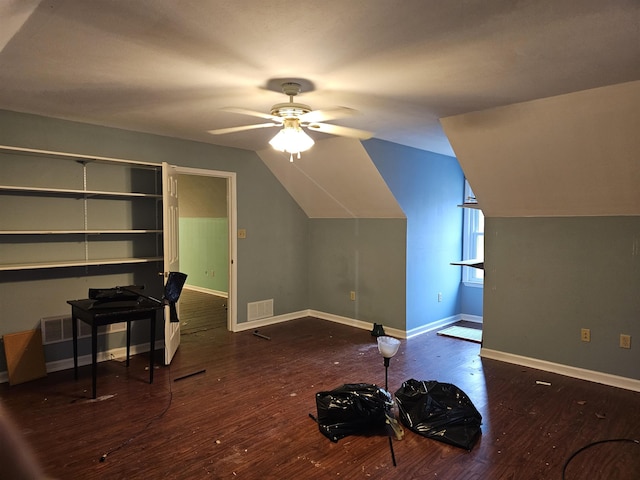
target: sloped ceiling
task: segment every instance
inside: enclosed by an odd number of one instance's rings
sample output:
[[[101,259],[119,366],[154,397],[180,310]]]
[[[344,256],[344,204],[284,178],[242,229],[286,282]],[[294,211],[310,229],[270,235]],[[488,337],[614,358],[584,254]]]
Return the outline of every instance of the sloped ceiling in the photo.
[[[536,113],[511,105],[640,80],[640,0],[347,0],[304,2],[297,0],[203,0],[183,2],[172,0],[1,0],[0,5],[0,109],[28,113],[263,152],[276,129],[262,128],[224,135],[210,135],[207,130],[265,122],[261,119],[224,110],[230,106],[268,113],[271,106],[287,99],[280,91],[278,79],[300,79],[304,89],[297,100],[319,110],[343,106],[355,109],[358,115],[328,122],[371,131],[377,139],[448,155],[462,155],[463,168],[475,178],[489,212],[543,214],[577,193],[572,184],[587,183],[593,196],[617,198],[628,188],[633,165],[614,163],[620,174],[602,175],[598,168],[585,166],[581,146],[568,147],[570,137],[581,143],[583,130],[613,133],[603,122],[590,126],[563,110],[555,100],[536,102]],[[332,149],[323,157],[320,145],[332,137],[312,130],[317,147],[292,167],[297,173],[278,171],[279,178],[296,175],[308,188],[295,194],[313,215],[369,215],[376,204],[380,215],[396,215],[382,200],[360,193],[351,197],[343,176],[349,172],[352,189],[361,189],[360,180],[374,178],[357,156],[348,156],[349,149]],[[438,119],[469,114],[478,121],[484,140],[471,139],[472,133],[449,128],[446,135]],[[470,114],[469,112],[515,112],[530,131],[509,125],[488,127],[489,118],[499,113]],[[342,175],[330,176],[303,163],[316,157],[320,165],[339,164]],[[531,187],[546,177],[554,186],[558,177],[571,180],[566,194],[555,188]],[[591,214],[632,210],[594,200]],[[503,144],[514,148],[506,156],[517,163],[509,163],[488,147]],[[482,151],[487,152],[482,173],[474,165]],[[588,212],[586,203],[560,212]],[[590,114],[585,103],[583,117],[601,115],[602,105]],[[515,190],[527,200],[525,204],[514,206]],[[564,130],[568,119],[581,125]],[[327,203],[323,212],[317,212],[320,199]],[[548,159],[562,157],[562,167]],[[523,121],[529,114],[539,120]],[[518,144],[529,151],[515,151]],[[262,152],[264,160],[274,155]]]
[[[214,136],[207,130],[261,122],[255,118],[226,111],[222,107],[233,106],[268,113],[272,105],[286,100],[275,79],[301,78],[305,87],[298,100],[320,110],[346,105],[360,113],[331,123],[373,131],[378,139],[452,156],[452,151],[440,125],[439,118],[640,79],[640,2],[636,0],[469,0],[461,1],[425,0],[327,0],[307,3],[296,0],[203,0],[183,2],[172,0],[1,0],[0,9],[0,108],[259,151],[275,133],[271,128]],[[317,141],[328,137],[320,132],[310,132]]]
[[[311,150],[302,153],[300,158],[290,162],[288,154],[275,151],[271,148],[258,151],[259,156],[310,218],[405,218],[404,213],[360,142],[356,140],[336,137],[318,141]]]
[[[441,122],[485,215],[502,217],[529,216],[640,215],[640,81],[636,81],[445,118]]]

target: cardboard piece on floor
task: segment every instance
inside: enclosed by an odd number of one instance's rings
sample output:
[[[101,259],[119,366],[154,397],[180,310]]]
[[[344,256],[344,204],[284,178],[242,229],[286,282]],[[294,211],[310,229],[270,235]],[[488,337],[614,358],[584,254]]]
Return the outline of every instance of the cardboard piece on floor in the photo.
[[[5,334],[3,337],[9,381],[9,385],[14,385],[43,377],[47,375],[44,354],[44,350],[42,342],[41,329],[34,330],[10,334]]]

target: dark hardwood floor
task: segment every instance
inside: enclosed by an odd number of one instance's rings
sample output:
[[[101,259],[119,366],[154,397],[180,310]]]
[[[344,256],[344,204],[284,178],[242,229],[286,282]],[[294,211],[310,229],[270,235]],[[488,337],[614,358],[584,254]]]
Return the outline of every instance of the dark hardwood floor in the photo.
[[[180,311],[181,331],[188,334],[212,328],[227,328],[227,298],[215,295],[204,293],[186,288],[181,292],[180,303]]]
[[[349,436],[334,444],[321,434],[308,413],[316,414],[315,393],[358,381],[384,385],[384,363],[369,332],[313,318],[305,318],[259,329],[270,341],[253,335],[253,331],[231,334],[223,326],[196,329],[182,337],[182,343],[171,366],[157,368],[153,385],[147,384],[146,355],[135,356],[128,368],[116,360],[99,364],[98,401],[90,400],[90,367],[81,367],[79,380],[74,382],[72,370],[54,373],[45,378],[16,386],[0,385],[0,398],[49,477],[60,479],[428,479],[440,480],[503,479],[526,480],[561,479],[563,466],[574,452],[590,443],[606,439],[640,438],[640,393],[623,390],[481,358],[478,344],[439,336],[434,331],[402,342],[398,355],[391,360],[388,385],[393,392],[407,379],[434,380],[455,384],[467,393],[483,417],[482,435],[471,452],[425,438],[406,430],[405,439],[393,442],[397,466],[393,466],[386,436]],[[640,479],[640,445],[628,441],[598,444],[574,457],[567,469],[567,479]],[[539,379],[551,385],[536,384]]]

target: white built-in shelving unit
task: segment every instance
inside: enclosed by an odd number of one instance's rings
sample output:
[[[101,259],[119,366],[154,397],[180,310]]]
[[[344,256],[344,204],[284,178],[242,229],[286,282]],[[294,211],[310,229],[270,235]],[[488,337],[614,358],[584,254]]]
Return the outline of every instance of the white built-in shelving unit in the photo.
[[[162,166],[153,163],[0,145],[0,271],[8,271],[86,266],[130,264],[162,261]]]

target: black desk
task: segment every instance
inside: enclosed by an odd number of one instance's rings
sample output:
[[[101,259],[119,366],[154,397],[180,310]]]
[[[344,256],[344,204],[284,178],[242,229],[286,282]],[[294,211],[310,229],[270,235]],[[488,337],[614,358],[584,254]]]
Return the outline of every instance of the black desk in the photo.
[[[153,382],[156,318],[157,312],[163,308],[162,304],[144,299],[134,305],[124,306],[116,304],[95,306],[95,300],[84,299],[82,300],[71,300],[67,302],[72,308],[73,351],[74,355],[74,372],[76,381],[78,377],[78,351],[77,347],[78,329],[78,319],[90,325],[92,330],[92,398],[96,399],[97,353],[97,330],[99,326],[122,322],[127,322],[126,366],[129,366],[131,321],[149,319],[150,326],[149,384]]]

